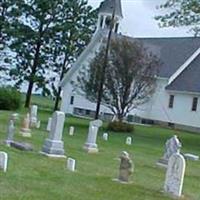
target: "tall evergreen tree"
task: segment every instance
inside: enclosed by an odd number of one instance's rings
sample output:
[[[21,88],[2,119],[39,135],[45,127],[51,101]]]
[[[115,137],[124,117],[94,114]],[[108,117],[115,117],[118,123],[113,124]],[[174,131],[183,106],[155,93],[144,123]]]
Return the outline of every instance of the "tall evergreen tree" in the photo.
[[[17,80],[16,84],[18,87],[21,83],[28,82],[28,87],[26,96],[25,107],[29,107],[31,99],[32,89],[33,91],[34,84],[38,87],[44,87],[48,80],[46,76],[45,76],[49,67],[49,60],[51,59],[50,48],[50,40],[54,34],[53,29],[57,22],[58,16],[60,12],[63,5],[61,0],[16,0],[14,8],[12,11],[13,18],[10,22],[11,28],[10,32],[12,37],[10,48],[16,53],[16,67],[11,72],[12,77]]]

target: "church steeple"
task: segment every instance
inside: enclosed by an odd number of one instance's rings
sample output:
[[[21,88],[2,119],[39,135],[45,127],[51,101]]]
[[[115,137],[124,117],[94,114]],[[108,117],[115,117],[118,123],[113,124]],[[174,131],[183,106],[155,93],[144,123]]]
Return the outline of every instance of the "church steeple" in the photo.
[[[105,29],[110,27],[111,20],[114,8],[115,8],[115,21],[114,30],[117,34],[120,20],[124,17],[123,16],[122,11],[121,0],[104,0],[100,5],[99,10],[98,21],[97,30],[101,29]]]

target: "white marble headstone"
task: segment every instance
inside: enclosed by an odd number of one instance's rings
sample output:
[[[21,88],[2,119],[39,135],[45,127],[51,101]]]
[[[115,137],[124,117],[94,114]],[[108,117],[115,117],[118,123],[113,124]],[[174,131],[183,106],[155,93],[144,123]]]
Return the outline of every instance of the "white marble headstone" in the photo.
[[[83,148],[89,153],[97,153],[98,151],[98,145],[96,143],[97,136],[99,127],[103,125],[103,122],[100,120],[93,120],[95,121],[91,121],[89,125],[89,128],[87,140]]]
[[[73,136],[74,135],[74,131],[76,129],[72,126],[70,126],[69,133],[70,136]]]
[[[48,131],[52,130],[51,129],[52,118],[50,117],[48,120],[47,129],[46,127],[47,131]]]
[[[37,116],[38,106],[37,105],[33,105],[31,106],[30,115],[30,121],[31,127],[37,127]]]
[[[103,140],[108,141],[108,133],[104,133],[103,136]]]
[[[185,169],[186,166],[184,157],[181,154],[177,153],[175,154],[173,154],[170,158],[168,164],[166,175],[164,187],[164,191],[176,197],[181,197],[182,193],[183,183],[184,179]]]
[[[132,138],[131,137],[127,137],[126,140],[126,145],[131,145],[132,143]]]
[[[4,152],[0,152],[0,169],[2,169],[5,173],[7,170],[8,156],[8,154]]]
[[[75,170],[76,161],[74,159],[70,158],[68,158],[67,161],[67,169],[74,172]]]

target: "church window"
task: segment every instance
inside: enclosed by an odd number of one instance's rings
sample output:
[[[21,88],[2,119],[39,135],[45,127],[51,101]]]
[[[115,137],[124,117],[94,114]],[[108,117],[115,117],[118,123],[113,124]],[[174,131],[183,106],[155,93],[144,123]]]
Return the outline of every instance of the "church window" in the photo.
[[[103,20],[104,20],[103,16],[101,16],[100,21],[100,27],[103,27]]]
[[[171,108],[173,108],[174,100],[174,95],[170,95],[169,98],[169,103],[168,107]]]
[[[71,96],[70,103],[70,105],[73,105],[74,103],[74,96]]]
[[[193,98],[192,107],[192,111],[196,111],[197,109],[198,102],[198,98],[196,97]]]
[[[117,23],[115,27],[115,33],[117,33],[118,32],[119,24]]]
[[[110,27],[111,23],[111,17],[107,17],[105,22],[107,27]]]

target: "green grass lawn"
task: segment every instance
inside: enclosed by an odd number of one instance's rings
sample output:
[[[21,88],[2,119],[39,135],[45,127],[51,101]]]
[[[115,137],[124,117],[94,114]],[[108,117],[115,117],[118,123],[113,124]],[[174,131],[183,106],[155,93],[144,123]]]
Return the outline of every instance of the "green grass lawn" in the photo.
[[[0,172],[0,200],[167,200],[172,199],[162,193],[165,176],[165,170],[157,167],[155,163],[162,155],[165,141],[175,133],[173,130],[164,129],[157,127],[148,127],[136,126],[134,134],[118,134],[109,132],[109,142],[102,141],[103,127],[99,132],[97,141],[100,152],[97,154],[87,154],[82,148],[87,136],[88,126],[89,121],[77,118],[70,117],[66,117],[65,128],[63,134],[64,143],[67,156],[75,158],[77,162],[77,170],[74,174],[66,169],[66,159],[54,159],[43,156],[38,153],[41,149],[45,138],[47,137],[46,126],[48,118],[51,114],[51,112],[39,110],[39,119],[42,121],[40,130],[32,129],[32,138],[22,138],[19,134],[20,121],[23,117],[25,111],[20,111],[20,119],[17,124],[17,128],[15,138],[18,141],[25,141],[33,144],[34,148],[34,152],[23,152],[16,149],[7,147],[2,143],[6,136],[6,128],[9,116],[11,112],[4,111],[0,111],[0,138],[1,142],[0,151],[6,151],[9,156],[8,169],[7,173]],[[185,178],[183,192],[185,196],[183,200],[200,200],[200,162],[187,161],[186,173]],[[126,185],[113,182],[112,179],[118,176],[119,161],[116,159],[123,150],[129,151],[135,165],[135,171],[132,177],[132,184]],[[176,131],[180,138],[183,145],[182,152],[188,152],[200,155],[200,135]],[[132,146],[125,146],[125,138],[133,135],[134,141]],[[69,136],[68,132],[70,124],[75,126],[75,136]]]

